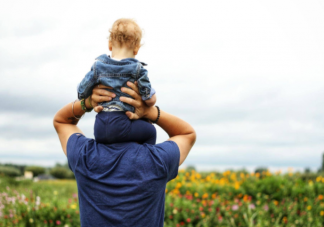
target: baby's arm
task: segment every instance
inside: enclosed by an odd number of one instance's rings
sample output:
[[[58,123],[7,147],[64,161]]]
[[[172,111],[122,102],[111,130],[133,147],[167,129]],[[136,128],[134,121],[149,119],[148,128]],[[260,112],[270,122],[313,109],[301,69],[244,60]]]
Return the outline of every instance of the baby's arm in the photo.
[[[92,94],[92,90],[94,86],[97,82],[95,78],[94,71],[93,69],[94,65],[91,67],[91,71],[89,71],[78,86],[77,90],[78,94],[78,98],[80,99],[84,99],[88,97]]]
[[[148,71],[142,67],[140,71],[140,75],[138,81],[137,79],[139,90],[140,95],[141,93],[142,99],[148,106],[153,106],[156,102],[156,97],[154,88],[152,88],[148,77]]]
[[[146,100],[145,101],[146,105],[150,107],[150,106],[154,106],[156,102],[157,98],[156,99],[156,94],[154,94],[150,99]]]

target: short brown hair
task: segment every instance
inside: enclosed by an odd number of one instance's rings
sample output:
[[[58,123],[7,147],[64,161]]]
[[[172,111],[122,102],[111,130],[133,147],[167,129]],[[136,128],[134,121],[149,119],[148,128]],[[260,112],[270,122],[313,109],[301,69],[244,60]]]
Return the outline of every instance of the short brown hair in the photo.
[[[117,46],[121,47],[125,45],[129,48],[134,49],[132,48],[138,47],[141,45],[142,31],[141,29],[136,22],[132,19],[127,19],[123,18],[116,21],[115,21],[112,27],[109,31],[110,32],[109,41],[111,41],[113,45],[117,45]]]

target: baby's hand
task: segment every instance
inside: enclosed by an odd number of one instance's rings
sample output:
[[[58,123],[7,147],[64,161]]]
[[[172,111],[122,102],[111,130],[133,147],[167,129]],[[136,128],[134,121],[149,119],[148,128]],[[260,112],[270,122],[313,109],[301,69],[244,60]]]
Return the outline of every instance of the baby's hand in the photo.
[[[150,107],[155,105],[157,98],[156,99],[156,94],[154,94],[151,98],[145,101],[146,105]]]

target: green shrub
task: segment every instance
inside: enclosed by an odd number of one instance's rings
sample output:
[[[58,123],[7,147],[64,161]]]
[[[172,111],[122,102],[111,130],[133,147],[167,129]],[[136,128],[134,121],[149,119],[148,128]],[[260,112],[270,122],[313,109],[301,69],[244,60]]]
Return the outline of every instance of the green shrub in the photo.
[[[32,172],[34,177],[39,175],[45,173],[45,168],[38,166],[29,166],[25,168],[25,171],[30,171]]]
[[[72,172],[68,169],[64,167],[56,167],[51,169],[50,174],[56,178],[61,179],[69,179],[74,178],[74,176]]]
[[[13,167],[1,166],[0,167],[0,175],[2,175],[12,177],[20,176],[21,175],[21,171],[20,173],[19,169]]]

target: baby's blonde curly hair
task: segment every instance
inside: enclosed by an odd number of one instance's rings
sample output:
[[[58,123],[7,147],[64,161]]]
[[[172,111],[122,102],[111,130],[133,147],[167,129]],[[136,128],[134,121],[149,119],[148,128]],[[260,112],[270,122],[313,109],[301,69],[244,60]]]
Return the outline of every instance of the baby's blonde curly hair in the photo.
[[[108,31],[110,32],[109,41],[111,41],[113,46],[123,47],[125,44],[128,48],[133,49],[136,47],[140,47],[141,45],[142,31],[141,29],[136,22],[132,19],[121,18],[114,22],[111,29]]]

